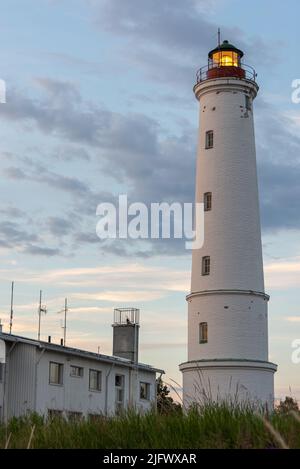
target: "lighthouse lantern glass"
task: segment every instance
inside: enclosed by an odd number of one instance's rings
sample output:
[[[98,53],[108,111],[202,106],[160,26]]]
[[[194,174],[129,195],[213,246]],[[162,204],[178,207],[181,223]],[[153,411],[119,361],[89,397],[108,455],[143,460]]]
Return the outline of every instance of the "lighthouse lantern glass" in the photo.
[[[216,51],[212,56],[212,58],[214,66],[230,66],[239,67],[239,57],[237,52],[229,51]]]

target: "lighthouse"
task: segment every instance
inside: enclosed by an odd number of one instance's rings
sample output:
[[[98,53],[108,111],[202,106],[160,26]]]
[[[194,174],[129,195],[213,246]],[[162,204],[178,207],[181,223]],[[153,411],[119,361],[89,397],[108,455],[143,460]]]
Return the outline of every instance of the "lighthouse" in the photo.
[[[225,40],[208,54],[208,64],[198,71],[194,92],[199,104],[200,123],[199,127],[196,176],[196,203],[204,203],[204,242],[201,248],[192,251],[191,293],[187,296],[188,308],[188,361],[179,365],[183,376],[183,399],[185,407],[197,403],[213,402],[244,403],[273,406],[274,396],[274,373],[278,367],[268,360],[268,296],[265,292],[264,282],[254,129],[253,112],[253,103],[259,89],[254,69],[242,63],[243,52]]]

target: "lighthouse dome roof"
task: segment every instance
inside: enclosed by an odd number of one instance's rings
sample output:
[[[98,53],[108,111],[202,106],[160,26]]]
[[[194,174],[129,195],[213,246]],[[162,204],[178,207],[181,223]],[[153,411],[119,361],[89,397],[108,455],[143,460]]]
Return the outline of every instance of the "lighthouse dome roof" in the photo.
[[[210,51],[208,55],[210,59],[211,57],[212,59],[212,55],[217,52],[222,51],[232,51],[237,53],[240,58],[243,57],[244,53],[239,49],[234,46],[235,45],[230,44],[228,40],[224,40],[223,43],[218,46],[214,49]]]

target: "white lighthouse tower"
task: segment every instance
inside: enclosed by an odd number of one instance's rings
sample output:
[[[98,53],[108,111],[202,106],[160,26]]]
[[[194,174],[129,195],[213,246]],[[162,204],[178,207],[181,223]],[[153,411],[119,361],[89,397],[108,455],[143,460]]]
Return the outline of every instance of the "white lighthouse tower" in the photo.
[[[200,104],[200,120],[196,180],[196,202],[204,204],[205,240],[202,248],[193,250],[192,261],[191,293],[187,296],[188,306],[188,361],[180,365],[183,376],[183,393],[185,406],[197,402],[214,401],[245,402],[273,405],[274,393],[274,376],[277,366],[268,361],[268,317],[267,306],[269,298],[264,289],[261,236],[253,116],[253,101],[258,91],[255,71],[241,62],[243,52],[225,41],[208,54],[208,65],[198,71],[194,93]]]

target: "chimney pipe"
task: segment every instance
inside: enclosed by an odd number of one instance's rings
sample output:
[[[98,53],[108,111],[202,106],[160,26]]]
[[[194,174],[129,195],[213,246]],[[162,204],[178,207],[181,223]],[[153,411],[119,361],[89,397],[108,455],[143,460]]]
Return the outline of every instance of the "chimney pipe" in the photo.
[[[51,343],[51,336],[48,336],[48,343]]]
[[[64,346],[64,340],[65,339],[61,338],[60,343],[61,346]]]
[[[119,357],[129,359],[137,365],[138,361],[139,327],[139,309],[133,308],[118,308],[114,310],[113,337],[113,355]]]

